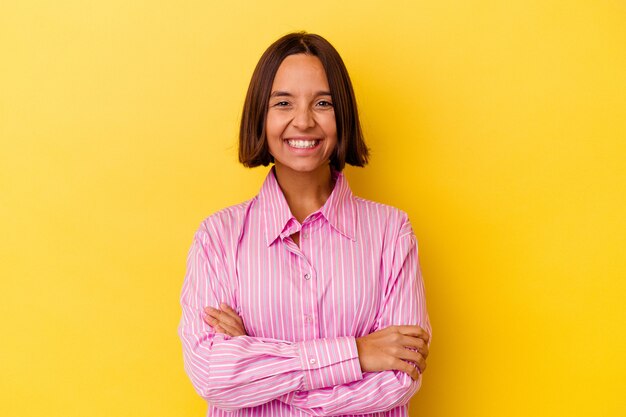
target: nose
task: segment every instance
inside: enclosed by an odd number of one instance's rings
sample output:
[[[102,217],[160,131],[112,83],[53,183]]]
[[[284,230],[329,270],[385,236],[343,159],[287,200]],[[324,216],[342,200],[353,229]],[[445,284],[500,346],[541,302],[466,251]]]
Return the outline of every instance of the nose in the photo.
[[[311,109],[307,106],[302,106],[297,108],[292,123],[294,126],[300,129],[305,129],[310,128],[315,126],[315,121],[313,113]]]

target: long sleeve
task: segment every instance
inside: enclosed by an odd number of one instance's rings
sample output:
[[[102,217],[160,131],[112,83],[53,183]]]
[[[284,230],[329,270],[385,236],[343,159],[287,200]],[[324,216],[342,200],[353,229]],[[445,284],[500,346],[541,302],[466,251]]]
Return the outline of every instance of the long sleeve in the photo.
[[[346,337],[312,340],[295,343],[270,339],[245,336],[233,338],[214,332],[203,320],[203,309],[207,306],[218,306],[220,302],[226,302],[236,307],[235,283],[226,265],[226,251],[220,237],[220,230],[208,219],[196,234],[187,261],[187,270],[181,296],[182,314],[179,333],[183,346],[185,368],[197,392],[215,407],[227,410],[232,410],[260,405],[294,391],[313,390],[332,385],[349,383],[362,378],[354,337]]]
[[[306,391],[302,390],[284,395],[280,400],[313,415],[365,414],[390,410],[396,407],[407,404],[411,397],[421,386],[421,375],[417,381],[413,381],[406,373],[398,371],[385,371],[374,373],[365,373],[362,380],[334,386]],[[382,304],[377,317],[376,324],[372,332],[393,325],[417,324],[431,334],[431,328],[426,308],[424,287],[419,264],[416,240],[408,220],[404,214],[401,227],[388,264],[382,268],[388,271],[389,277]]]

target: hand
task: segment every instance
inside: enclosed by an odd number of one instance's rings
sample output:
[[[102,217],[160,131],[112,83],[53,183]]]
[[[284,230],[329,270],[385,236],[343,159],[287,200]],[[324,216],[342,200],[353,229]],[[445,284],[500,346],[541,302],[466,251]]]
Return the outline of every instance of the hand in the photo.
[[[415,380],[426,370],[426,359],[428,355],[428,345],[429,335],[419,326],[408,325],[400,326],[391,326],[356,339],[357,346],[361,368],[363,372],[375,372],[389,370],[396,370],[405,372]]]
[[[236,311],[225,303],[220,303],[220,309],[216,309],[211,307],[207,307],[204,309],[205,315],[203,319],[208,324],[217,332],[231,336],[231,337],[247,335],[243,321],[239,316]]]

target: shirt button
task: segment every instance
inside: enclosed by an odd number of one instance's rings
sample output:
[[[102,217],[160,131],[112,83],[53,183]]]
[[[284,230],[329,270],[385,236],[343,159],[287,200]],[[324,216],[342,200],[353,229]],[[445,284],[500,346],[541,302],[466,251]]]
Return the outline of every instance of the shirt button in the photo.
[[[311,277],[309,273],[305,273],[304,275],[304,279],[307,280],[309,280]]]
[[[305,322],[310,323],[313,321],[312,317],[308,315],[306,316],[305,317]]]
[[[302,233],[302,237],[303,239],[307,239],[309,236],[309,234],[307,233]]]
[[[310,361],[309,361],[311,364],[315,364],[316,363],[316,359],[310,359]]]

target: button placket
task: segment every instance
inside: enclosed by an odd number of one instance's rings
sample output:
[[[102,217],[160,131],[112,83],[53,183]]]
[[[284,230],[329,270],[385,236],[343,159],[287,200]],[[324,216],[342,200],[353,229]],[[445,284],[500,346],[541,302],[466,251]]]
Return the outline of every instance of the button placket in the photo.
[[[302,315],[300,319],[303,333],[307,339],[314,339],[319,338],[319,332],[316,325],[316,318],[315,307],[316,303],[315,299],[317,298],[315,295],[318,291],[316,287],[316,271],[311,263],[303,252],[302,258],[302,262],[300,265],[300,273],[303,296],[301,309]]]

